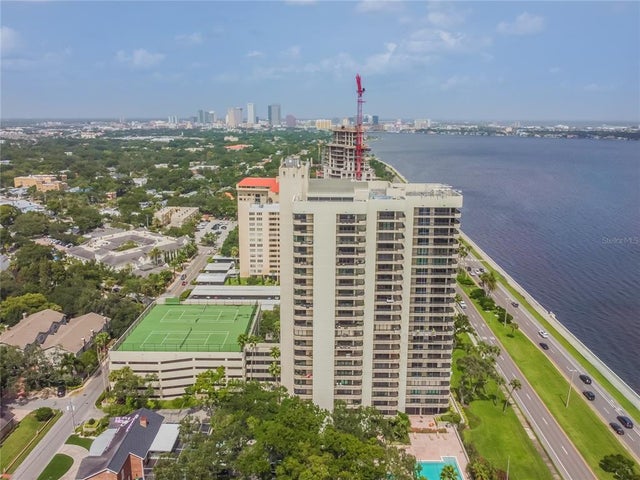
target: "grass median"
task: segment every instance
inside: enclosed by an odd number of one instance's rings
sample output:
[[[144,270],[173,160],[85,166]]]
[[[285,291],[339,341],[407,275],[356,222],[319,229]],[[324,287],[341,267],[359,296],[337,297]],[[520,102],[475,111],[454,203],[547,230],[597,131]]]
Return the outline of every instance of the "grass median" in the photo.
[[[490,382],[487,388],[487,392],[496,392],[494,398],[480,399],[473,401],[464,408],[468,423],[468,427],[461,432],[466,445],[472,444],[479,454],[486,459],[495,467],[506,472],[508,464],[511,478],[534,478],[538,480],[553,480],[552,475],[512,408],[508,407],[506,411],[502,411],[504,396],[502,391],[498,389],[494,382]],[[452,381],[452,388],[456,388],[460,378],[460,371],[454,365]],[[459,348],[454,351],[454,362],[465,353]]]
[[[68,472],[74,462],[73,458],[64,454],[56,454],[52,459],[47,466],[39,476],[37,480],[58,480]]]
[[[554,327],[532,306],[528,302],[519,291],[509,284],[507,280],[486,261],[482,257],[476,250],[465,241],[461,239],[473,256],[482,262],[483,266],[489,271],[493,272],[497,281],[506,288],[513,298],[519,302],[521,307],[526,309],[547,331],[551,333],[555,340],[563,346],[591,377],[595,379],[627,412],[632,418],[640,418],[640,410],[637,408],[604,377],[579,351],[574,348],[572,344],[556,331]]]
[[[588,404],[579,390],[572,388],[569,407],[565,406],[569,389],[568,378],[561,374],[545,354],[527,337],[520,331],[513,332],[509,326],[504,326],[495,316],[494,312],[483,312],[475,301],[471,300],[505,350],[512,358],[526,379],[533,387],[547,408],[585,459],[598,478],[610,478],[599,466],[599,462],[605,455],[620,454],[626,457],[630,456],[614,434]],[[461,286],[468,295],[474,287]]]
[[[56,411],[55,416],[46,422],[41,422],[36,419],[33,411],[23,419],[16,428],[4,441],[0,449],[0,471],[10,474],[14,472],[30,452],[36,447],[38,443],[59,419],[62,415],[62,411]]]

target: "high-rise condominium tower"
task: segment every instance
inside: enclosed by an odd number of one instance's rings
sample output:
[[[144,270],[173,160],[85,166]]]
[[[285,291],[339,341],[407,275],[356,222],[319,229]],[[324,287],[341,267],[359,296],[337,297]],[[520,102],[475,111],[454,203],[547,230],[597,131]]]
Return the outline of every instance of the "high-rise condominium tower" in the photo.
[[[280,199],[281,348],[282,384],[291,392],[330,410],[339,399],[350,405],[372,405],[384,413],[433,414],[448,409],[452,356],[454,291],[462,195],[447,186],[436,184],[396,184],[380,181],[354,181],[346,179],[309,179],[309,165],[290,158],[281,165],[279,177]]]
[[[268,106],[268,121],[271,126],[279,126],[281,123],[281,109],[280,104],[273,104]]]
[[[240,277],[257,276],[267,276],[279,280],[280,260],[280,247],[279,238],[280,232],[278,194],[279,190],[278,178],[246,177],[236,185],[237,192],[238,214],[240,270]]]

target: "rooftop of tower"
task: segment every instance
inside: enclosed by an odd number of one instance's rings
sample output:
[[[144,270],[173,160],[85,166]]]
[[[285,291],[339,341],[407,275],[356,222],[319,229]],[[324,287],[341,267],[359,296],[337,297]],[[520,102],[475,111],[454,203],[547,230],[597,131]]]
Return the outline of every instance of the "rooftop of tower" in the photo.
[[[393,183],[385,181],[355,181],[343,179],[309,179],[307,201],[351,201],[384,200],[401,200],[410,197],[432,197],[436,198],[449,197],[463,197],[460,192],[447,185],[434,183]]]

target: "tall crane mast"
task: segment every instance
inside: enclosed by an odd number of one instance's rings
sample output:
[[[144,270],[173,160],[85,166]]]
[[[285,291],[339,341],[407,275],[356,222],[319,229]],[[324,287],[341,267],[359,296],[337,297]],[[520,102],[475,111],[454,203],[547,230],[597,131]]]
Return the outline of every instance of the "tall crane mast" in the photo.
[[[356,75],[357,93],[357,106],[356,129],[356,180],[361,180],[362,174],[363,139],[363,120],[362,107],[364,102],[363,97],[365,90],[362,86],[361,82],[361,78],[359,74]]]

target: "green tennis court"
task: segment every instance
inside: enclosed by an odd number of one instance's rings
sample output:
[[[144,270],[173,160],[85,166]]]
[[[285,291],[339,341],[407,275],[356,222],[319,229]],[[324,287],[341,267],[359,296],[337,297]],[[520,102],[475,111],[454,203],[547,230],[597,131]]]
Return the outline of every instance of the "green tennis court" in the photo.
[[[117,349],[121,351],[212,351],[239,352],[240,348],[237,342],[238,335],[249,331],[256,307],[249,305],[189,305],[185,304],[171,305],[155,305],[133,330]]]

